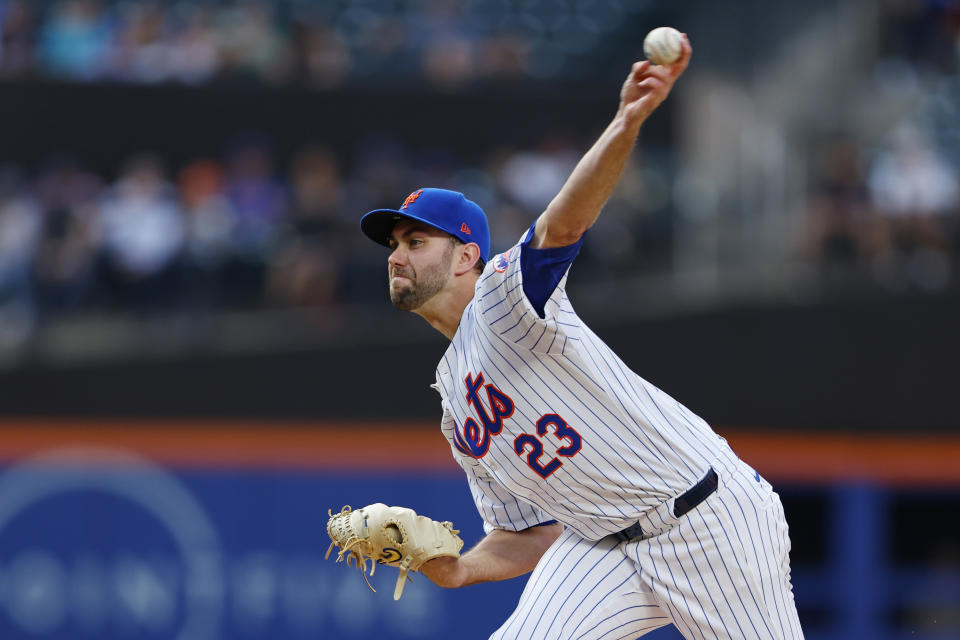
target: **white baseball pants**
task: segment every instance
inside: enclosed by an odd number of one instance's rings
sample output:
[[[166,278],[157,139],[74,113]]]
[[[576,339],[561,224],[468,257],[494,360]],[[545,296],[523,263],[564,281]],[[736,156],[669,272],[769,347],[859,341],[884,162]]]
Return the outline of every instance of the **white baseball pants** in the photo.
[[[650,538],[621,542],[612,536],[597,541],[585,540],[566,530],[547,551],[529,579],[516,610],[490,640],[631,640],[672,622],[687,640],[736,640],[751,639],[802,640],[803,636],[797,615],[790,580],[788,531],[780,498],[752,468],[736,459],[713,466],[719,477],[718,490],[680,519],[672,516],[672,499],[662,504],[642,527],[657,534]]]

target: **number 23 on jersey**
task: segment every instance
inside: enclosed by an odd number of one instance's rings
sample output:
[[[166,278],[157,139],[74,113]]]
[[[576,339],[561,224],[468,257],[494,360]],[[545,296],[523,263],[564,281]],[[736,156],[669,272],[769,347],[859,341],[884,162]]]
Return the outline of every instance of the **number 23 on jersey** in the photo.
[[[465,379],[467,403],[472,406],[479,420],[479,424],[473,417],[465,419],[462,429],[454,422],[454,446],[463,454],[479,460],[490,450],[491,438],[501,433],[504,421],[512,416],[515,406],[513,400],[491,383],[486,383],[482,372],[475,377],[469,373]],[[545,462],[541,461],[545,451],[545,442],[549,433],[563,444],[555,450],[558,457],[574,457],[582,448],[582,436],[560,416],[554,413],[547,413],[536,421],[535,434],[523,433],[514,439],[514,450],[518,456],[525,457],[527,465],[542,478],[547,478],[562,466],[563,462],[557,457],[552,457]]]

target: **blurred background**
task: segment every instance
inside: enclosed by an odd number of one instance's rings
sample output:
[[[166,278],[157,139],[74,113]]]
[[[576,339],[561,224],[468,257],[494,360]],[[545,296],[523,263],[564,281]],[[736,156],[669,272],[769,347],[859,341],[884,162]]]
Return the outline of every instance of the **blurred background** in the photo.
[[[327,509],[383,501],[456,522],[469,546],[483,535],[464,480],[437,428],[440,408],[428,385],[446,342],[420,319],[393,309],[386,296],[385,251],[359,234],[358,218],[373,207],[396,207],[415,188],[437,185],[462,191],[488,211],[496,253],[514,244],[615,112],[620,84],[650,28],[670,24],[689,34],[695,50],[691,66],[670,98],[645,126],[637,151],[571,272],[568,290],[581,316],[639,373],[703,416],[778,488],[792,529],[795,600],[808,639],[960,638],[960,425],[955,406],[960,380],[960,3],[955,0],[678,1],[626,0],[0,0],[0,637],[13,639],[422,638],[486,638],[512,610],[525,579],[448,592],[416,579],[396,604],[390,597],[396,571],[382,567],[371,594],[356,571],[325,561]],[[679,638],[668,628],[649,637]]]

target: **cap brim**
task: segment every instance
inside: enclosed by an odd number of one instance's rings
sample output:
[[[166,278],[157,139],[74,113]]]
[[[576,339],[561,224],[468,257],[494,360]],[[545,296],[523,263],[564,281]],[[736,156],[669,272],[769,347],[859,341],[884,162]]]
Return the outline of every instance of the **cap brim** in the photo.
[[[399,220],[406,217],[397,210],[387,209],[377,209],[369,212],[362,217],[361,222],[361,229],[369,238],[378,243],[385,246],[389,246],[389,239],[393,228]]]
[[[417,221],[442,231],[449,233],[434,223],[416,216],[409,215],[393,209],[377,209],[369,212],[361,218],[361,230],[372,240],[384,246],[390,247],[390,237],[393,229],[400,220],[412,220]]]

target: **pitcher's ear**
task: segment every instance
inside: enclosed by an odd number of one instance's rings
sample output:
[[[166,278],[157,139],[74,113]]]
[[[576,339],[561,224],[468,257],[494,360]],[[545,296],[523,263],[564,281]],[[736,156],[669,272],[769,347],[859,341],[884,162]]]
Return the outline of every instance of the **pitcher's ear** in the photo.
[[[479,246],[475,243],[467,243],[459,246],[458,257],[455,274],[460,275],[471,271],[480,259],[480,253]]]

